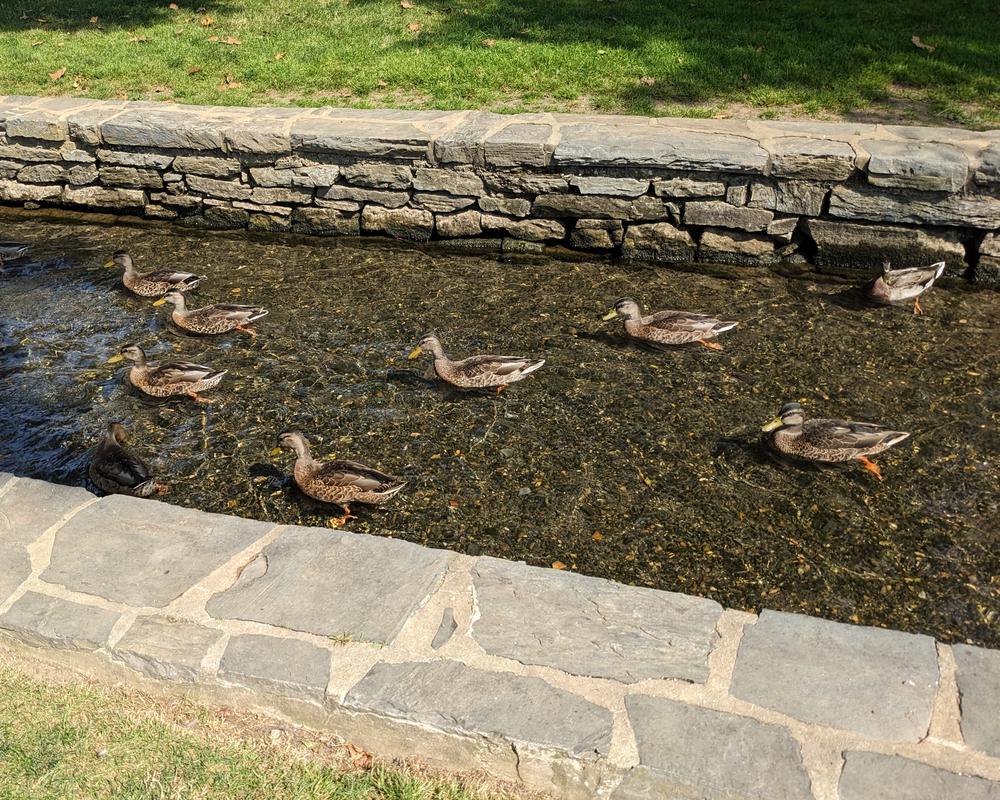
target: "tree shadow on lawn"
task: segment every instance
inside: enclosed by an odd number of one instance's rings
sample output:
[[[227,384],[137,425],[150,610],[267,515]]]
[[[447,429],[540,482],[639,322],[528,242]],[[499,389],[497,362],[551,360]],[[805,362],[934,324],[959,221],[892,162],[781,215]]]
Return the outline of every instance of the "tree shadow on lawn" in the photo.
[[[198,2],[178,0],[179,10],[169,9],[170,0],[0,0],[0,31],[18,32],[38,28],[61,31],[127,29],[162,22],[176,21],[179,16],[194,16],[197,8],[205,7],[203,13],[231,13],[238,8],[238,4],[227,0],[205,0]]]

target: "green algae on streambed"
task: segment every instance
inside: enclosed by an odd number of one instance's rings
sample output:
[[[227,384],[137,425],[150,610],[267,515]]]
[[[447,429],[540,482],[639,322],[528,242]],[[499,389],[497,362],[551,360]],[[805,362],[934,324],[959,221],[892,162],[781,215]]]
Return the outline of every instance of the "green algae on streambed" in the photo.
[[[33,261],[7,265],[0,280],[0,470],[85,486],[88,455],[107,421],[123,420],[132,431],[134,446],[173,487],[167,502],[286,523],[322,525],[341,511],[304,498],[290,483],[292,453],[271,454],[280,431],[298,428],[311,439],[316,456],[357,459],[409,479],[408,488],[380,510],[356,506],[351,531],[391,535],[436,547],[568,568],[637,585],[709,596],[728,606],[753,610],[767,607],[936,635],[942,639],[1000,647],[1000,432],[1000,392],[1000,295],[952,281],[931,291],[918,318],[901,309],[860,307],[842,277],[734,267],[695,271],[614,263],[604,259],[496,258],[358,241],[186,233],[163,227],[90,225],[16,220],[1,237],[35,243]],[[760,446],[760,426],[790,400],[800,400],[809,414],[875,421],[913,432],[912,438],[877,458],[886,479],[880,484],[858,464],[824,468],[779,463]],[[237,334],[211,338],[185,336],[168,325],[168,310],[126,293],[104,261],[118,248],[129,248],[139,268],[182,266],[208,275],[192,304],[224,300],[268,306],[256,340]],[[428,362],[406,362],[407,348],[432,328],[453,356],[490,352],[544,356],[544,368],[499,396],[445,391],[422,378]],[[646,305],[716,313],[742,323],[721,338],[722,352],[691,346],[655,352],[626,344],[618,324],[599,319],[611,302],[627,294]],[[123,366],[105,363],[124,343],[142,344],[153,360],[185,359],[230,370],[208,407],[189,400],[150,401],[126,386]]]

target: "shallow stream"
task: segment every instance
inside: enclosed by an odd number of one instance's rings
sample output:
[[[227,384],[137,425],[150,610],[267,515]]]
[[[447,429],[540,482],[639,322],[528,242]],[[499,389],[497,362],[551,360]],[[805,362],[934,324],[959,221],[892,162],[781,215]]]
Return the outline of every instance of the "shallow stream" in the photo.
[[[859,305],[846,278],[808,272],[786,275],[747,267],[694,271],[578,259],[456,254],[361,241],[186,233],[168,227],[124,227],[7,220],[0,237],[33,242],[33,258],[4,266],[0,279],[0,470],[84,486],[89,452],[108,420],[125,421],[136,449],[172,487],[167,502],[287,523],[323,525],[341,511],[304,498],[290,483],[292,453],[270,454],[280,431],[300,428],[318,456],[352,458],[408,478],[408,489],[378,511],[356,506],[348,530],[396,536],[436,547],[552,565],[635,584],[710,596],[730,608],[777,608],[1000,647],[1000,294],[949,282],[925,296],[925,315]],[[858,465],[821,468],[780,464],[759,445],[759,427],[791,399],[801,401],[810,415],[852,417],[913,431],[912,438],[877,458],[886,479],[881,484]],[[272,313],[258,324],[259,336],[188,337],[170,326],[167,311],[122,290],[117,273],[101,266],[119,247],[130,250],[140,270],[171,266],[208,274],[190,304],[223,301],[262,304]],[[407,362],[404,355],[422,333],[434,329],[452,356],[496,352],[546,357],[543,370],[499,396],[456,394],[424,380],[427,361]],[[619,322],[601,322],[601,313],[625,294],[648,307],[710,312],[742,323],[721,338],[722,353],[694,345],[660,352],[624,342]],[[179,358],[230,370],[207,407],[188,400],[151,401],[127,387],[124,366],[105,363],[125,343],[139,343],[154,361]]]

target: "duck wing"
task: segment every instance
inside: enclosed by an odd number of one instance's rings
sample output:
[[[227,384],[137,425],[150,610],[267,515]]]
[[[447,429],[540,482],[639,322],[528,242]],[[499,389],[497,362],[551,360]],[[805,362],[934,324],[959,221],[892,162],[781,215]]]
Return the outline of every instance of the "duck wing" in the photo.
[[[454,367],[468,377],[488,374],[503,377],[531,371],[541,366],[542,360],[522,357],[491,355],[480,355],[467,358],[455,363]]]
[[[893,430],[877,424],[851,421],[827,419],[811,419],[803,423],[803,436],[810,444],[825,449],[868,449],[891,439],[899,441],[907,437],[909,433]]]
[[[151,479],[151,473],[146,463],[140,458],[119,445],[110,446],[106,445],[101,445],[96,452],[91,464],[91,469],[107,482],[124,487],[133,488]]]
[[[906,289],[919,288],[928,289],[943,272],[945,268],[945,262],[939,262],[926,267],[921,267],[893,270],[889,270],[883,278],[892,289]]]
[[[246,322],[253,321],[267,315],[268,311],[264,308],[244,305],[224,304],[216,304],[200,310],[207,312],[211,311],[213,317],[223,317],[230,320],[238,322]]]
[[[347,460],[336,460],[323,463],[311,474],[310,481],[325,485],[340,487],[352,487],[362,492],[382,492],[399,484],[400,480],[396,477],[359,463]]]
[[[187,362],[171,362],[152,368],[147,376],[151,385],[168,385],[182,383],[196,383],[219,374],[219,372],[208,366]]]
[[[175,285],[185,284],[190,289],[206,277],[187,272],[168,270],[160,270],[141,274],[140,278],[147,281]]]
[[[725,330],[735,326],[737,322],[725,322],[711,315],[671,310],[664,310],[642,318],[641,323],[646,326],[659,329],[676,331],[680,330],[706,333]]]

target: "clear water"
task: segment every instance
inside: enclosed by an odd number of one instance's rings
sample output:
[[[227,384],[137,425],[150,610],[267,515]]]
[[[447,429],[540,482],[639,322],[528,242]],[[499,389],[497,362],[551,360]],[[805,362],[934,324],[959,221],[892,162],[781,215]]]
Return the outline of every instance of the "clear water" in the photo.
[[[185,233],[165,227],[66,224],[9,220],[0,237],[35,242],[34,261],[6,266],[0,283],[0,469],[72,484],[85,484],[89,450],[109,419],[127,422],[136,448],[173,487],[168,502],[287,523],[322,525],[341,512],[303,497],[290,483],[292,453],[270,454],[281,430],[302,429],[319,457],[348,457],[409,478],[409,488],[381,510],[357,506],[348,530],[397,536],[427,545],[552,565],[640,585],[710,596],[728,606],[753,610],[768,607],[933,634],[943,639],[1000,646],[1000,514],[998,510],[1000,294],[948,283],[926,296],[924,316],[859,305],[844,277],[735,268],[700,272],[613,263],[600,258],[571,260],[455,254],[369,242]],[[821,468],[778,463],[759,444],[759,426],[790,400],[800,400],[811,414],[879,421],[915,434],[878,459],[886,479],[881,484],[857,465]],[[197,303],[224,300],[270,307],[256,341],[237,334],[214,338],[189,338],[167,324],[167,311],[126,293],[103,263],[114,249],[129,248],[141,269],[174,266],[207,273]],[[404,355],[421,333],[436,329],[452,356],[489,352],[545,356],[545,368],[500,396],[457,395],[422,378],[427,362],[406,362]],[[742,321],[717,353],[696,345],[659,352],[628,345],[600,314],[621,295],[632,295],[648,306],[711,312]],[[123,366],[105,363],[124,343],[139,342],[154,359],[190,359],[230,370],[210,407],[184,400],[150,401],[126,386]]]

